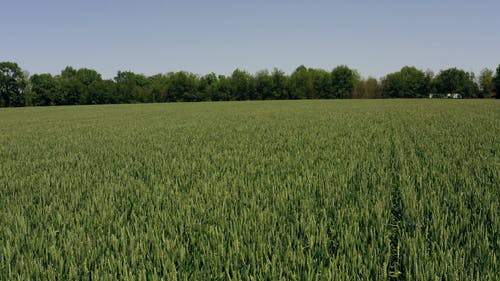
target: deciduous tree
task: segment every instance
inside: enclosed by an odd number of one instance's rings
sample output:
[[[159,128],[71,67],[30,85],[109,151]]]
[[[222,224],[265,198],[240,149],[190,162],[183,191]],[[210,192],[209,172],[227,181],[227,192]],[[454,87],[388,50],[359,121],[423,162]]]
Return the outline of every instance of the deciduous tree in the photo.
[[[422,71],[414,67],[405,66],[398,72],[393,73],[389,74],[383,78],[381,82],[382,86],[382,96],[386,98],[415,98],[424,97],[428,96],[430,89],[430,84],[431,82],[429,76]]]
[[[6,106],[4,107],[15,106],[22,106],[26,105],[26,95],[25,97],[27,82],[27,78],[22,70],[17,63],[11,62],[0,62],[0,106]]]
[[[31,90],[33,94],[32,101],[33,105],[38,106],[54,105],[61,104],[62,102],[60,94],[60,88],[58,84],[58,80],[49,73],[43,74],[36,74],[31,76],[30,79]]]
[[[381,98],[381,87],[379,83],[376,78],[370,77],[365,80],[359,80],[356,84],[355,88],[353,92],[353,98]]]
[[[231,95],[237,99],[235,100],[247,100],[252,99],[255,95],[254,90],[255,90],[253,82],[253,78],[248,72],[238,69],[233,71],[231,78]]]
[[[332,95],[326,97],[330,98],[348,98],[352,97],[353,90],[357,82],[360,78],[357,72],[344,65],[342,65],[333,69],[331,73],[332,79],[331,81],[332,85]]]
[[[493,81],[495,88],[495,96],[497,99],[500,98],[500,65],[499,65],[496,70],[496,73]]]
[[[289,97],[289,93],[287,89],[288,77],[284,72],[276,68],[272,71],[271,77],[272,75],[273,84],[272,99],[288,99]]]
[[[134,73],[130,71],[119,71],[114,79],[116,84],[117,100],[121,103],[132,103],[143,102],[147,101],[146,87],[148,83],[147,78],[143,75]]]
[[[486,68],[481,71],[479,78],[480,92],[480,97],[491,97],[494,95],[495,87],[493,80],[494,76],[494,74],[492,70]]]
[[[314,89],[314,83],[312,78],[308,70],[305,66],[301,65],[292,73],[288,81],[288,88],[290,95],[289,97],[292,99],[304,99],[309,98],[313,95]]]
[[[474,81],[474,73],[468,73],[460,69],[456,68],[451,68],[449,69],[443,70],[435,77],[433,82],[435,86],[437,91],[442,94],[454,93],[458,93],[468,98],[474,98],[478,96],[479,89],[477,85]]]
[[[199,101],[197,96],[198,90],[198,77],[194,74],[183,71],[178,72],[170,73],[168,75],[168,94],[167,92],[168,101],[183,101],[187,102],[192,101]]]

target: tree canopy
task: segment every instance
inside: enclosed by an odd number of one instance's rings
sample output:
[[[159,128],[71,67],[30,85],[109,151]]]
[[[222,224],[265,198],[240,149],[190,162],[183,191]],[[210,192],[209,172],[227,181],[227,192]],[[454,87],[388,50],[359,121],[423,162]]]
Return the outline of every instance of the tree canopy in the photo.
[[[430,92],[431,78],[422,71],[417,69],[414,67],[405,66],[398,72],[389,74],[382,79],[382,96],[386,98],[413,98],[426,97]]]
[[[332,78],[331,85],[332,83],[332,90],[333,96],[325,96],[331,98],[348,98],[352,97],[353,90],[357,82],[359,81],[360,77],[358,73],[344,65],[341,65],[332,70],[331,74]]]
[[[493,77],[493,82],[495,90],[497,100],[499,97],[500,99],[500,65],[499,65],[496,70],[496,73],[494,79]]]
[[[0,107],[34,105],[32,106],[160,102],[179,102],[242,100],[305,99],[384,98],[419,98],[426,97],[431,93],[461,93],[465,98],[492,97],[495,91],[499,97],[500,87],[500,65],[495,74],[490,70],[484,68],[476,82],[474,74],[455,68],[442,70],[435,77],[431,71],[424,72],[412,66],[404,66],[401,70],[387,75],[380,80],[370,77],[363,80],[357,71],[344,65],[337,66],[330,71],[316,68],[308,68],[302,65],[298,67],[289,75],[278,69],[272,71],[264,70],[252,74],[240,69],[234,70],[230,76],[220,75],[210,73],[203,76],[184,71],[173,72],[148,76],[130,71],[119,71],[113,79],[104,79],[96,70],[85,68],[75,69],[69,65],[57,75],[47,73],[35,74],[30,77],[15,62],[0,62]]]
[[[4,107],[15,106],[22,106],[26,105],[25,92],[27,83],[25,75],[17,63],[9,62],[0,62],[0,106],[6,106]]]
[[[462,70],[455,68],[451,68],[449,69],[443,70],[435,77],[434,82],[435,87],[438,93],[444,94],[453,93],[458,93],[462,95],[467,98],[474,98],[478,97],[479,90],[478,86],[474,81],[474,73],[468,73]]]
[[[481,98],[486,97],[490,97],[494,95],[495,87],[493,79],[494,78],[494,74],[492,70],[486,68],[481,71],[479,78],[480,96]]]
[[[32,104],[36,106],[41,106],[62,104],[62,99],[60,95],[60,87],[59,80],[52,76],[51,74],[46,73],[44,74],[36,74],[30,77],[31,89],[33,93],[37,93],[32,97]]]

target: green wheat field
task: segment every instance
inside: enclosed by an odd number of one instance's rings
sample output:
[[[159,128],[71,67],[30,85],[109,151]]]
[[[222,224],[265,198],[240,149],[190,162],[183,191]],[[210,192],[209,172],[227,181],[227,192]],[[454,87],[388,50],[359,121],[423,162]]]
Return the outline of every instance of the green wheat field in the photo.
[[[500,102],[493,100],[303,100],[299,101],[230,102],[14,108],[0,109],[0,280],[499,280],[500,270]]]

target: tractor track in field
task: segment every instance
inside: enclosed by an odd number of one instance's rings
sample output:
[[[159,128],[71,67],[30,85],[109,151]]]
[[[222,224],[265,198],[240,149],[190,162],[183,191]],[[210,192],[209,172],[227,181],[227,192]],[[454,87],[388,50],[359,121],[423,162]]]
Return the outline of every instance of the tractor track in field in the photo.
[[[389,280],[405,280],[405,268],[401,253],[401,232],[403,225],[403,204],[401,196],[401,189],[399,177],[400,165],[401,165],[397,154],[394,133],[394,128],[392,128],[390,135],[390,160],[391,182],[391,214],[390,227],[391,231],[390,240],[390,255],[387,272],[388,272]]]

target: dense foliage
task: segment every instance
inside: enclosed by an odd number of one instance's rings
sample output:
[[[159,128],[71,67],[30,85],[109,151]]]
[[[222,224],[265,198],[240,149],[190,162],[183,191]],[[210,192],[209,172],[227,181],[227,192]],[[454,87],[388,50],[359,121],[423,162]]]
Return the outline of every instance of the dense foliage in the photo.
[[[0,106],[6,107],[13,106],[22,106],[26,105],[26,78],[20,67],[16,63],[8,62],[0,62]]]
[[[382,83],[382,96],[388,98],[415,98],[426,97],[431,91],[430,87],[431,85],[431,77],[423,72],[413,67],[403,67],[400,71],[390,74],[383,78]],[[446,91],[440,91],[443,93],[449,93]]]
[[[435,87],[438,92],[443,93],[459,93],[466,97],[474,98],[478,97],[479,90],[477,85],[474,81],[474,73],[468,73],[462,70],[455,68],[451,68],[446,70],[442,71],[435,77],[434,82]]]
[[[494,78],[493,79],[493,83],[496,93],[496,97],[497,99],[500,98],[500,65],[499,65],[496,70],[496,73]]]
[[[491,101],[407,100],[323,101],[287,101],[121,105],[73,107],[18,108],[0,111],[0,280],[425,280],[498,280],[500,249],[499,104]],[[198,80],[186,73],[177,73],[180,92],[191,93],[195,81],[212,86],[213,75]],[[147,83],[148,78],[122,73],[119,83],[134,85],[124,98],[136,99],[135,86]],[[260,78],[260,86],[269,98],[283,94],[271,86],[283,76],[279,71],[267,79]],[[70,72],[67,78],[88,77],[81,84],[101,83],[99,77],[88,71]],[[169,97],[169,90],[154,88],[149,95],[156,98]],[[48,100],[52,100],[53,83],[45,83],[43,88]],[[234,73],[243,82],[251,78],[244,73]],[[231,93],[234,89],[224,83],[225,87],[220,93]]]
[[[380,82],[373,78],[362,79],[356,71],[346,66],[339,66],[330,71],[299,66],[294,72],[288,75],[277,69],[271,71],[260,71],[253,75],[237,68],[230,76],[218,75],[212,73],[202,76],[183,71],[147,76],[129,71],[119,71],[114,79],[104,80],[97,71],[84,68],[78,70],[71,67],[65,68],[59,75],[37,74],[28,77],[15,62],[2,62],[0,66],[0,106],[103,104],[173,102],[251,100],[314,99],[362,98],[420,98],[435,94],[443,96],[449,93],[460,93],[465,98],[488,97],[494,96],[496,80],[491,70],[483,70],[477,82],[473,73],[468,73],[456,68],[443,70],[435,76],[430,72],[424,72],[413,67],[404,67],[399,71],[383,77]]]

